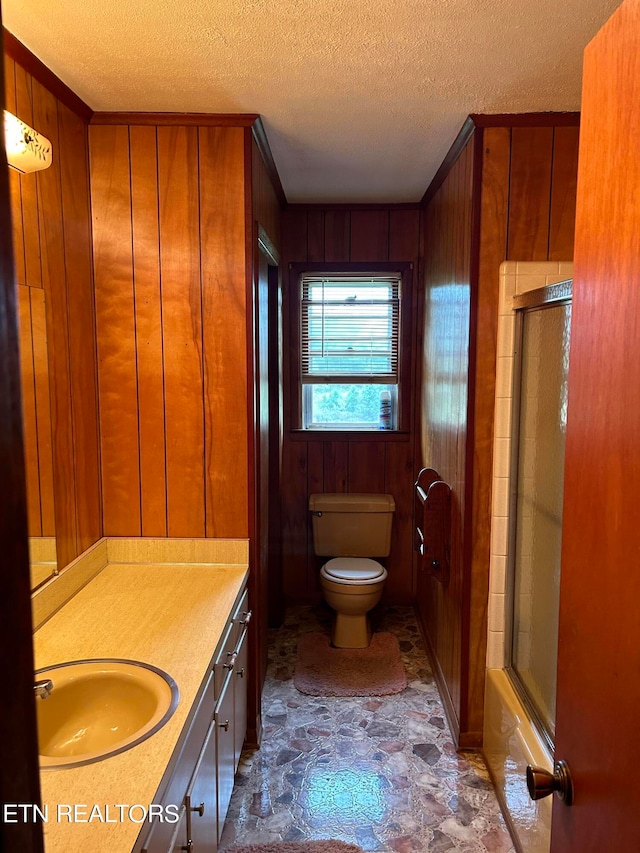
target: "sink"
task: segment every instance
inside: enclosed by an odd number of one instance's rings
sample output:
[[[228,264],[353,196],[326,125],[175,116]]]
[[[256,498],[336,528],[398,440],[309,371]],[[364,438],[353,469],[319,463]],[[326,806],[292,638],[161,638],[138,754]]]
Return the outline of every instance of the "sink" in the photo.
[[[35,679],[51,679],[54,689],[47,698],[36,698],[40,766],[44,769],[71,767],[95,762],[132,748],[155,733],[170,719],[178,704],[179,691],[175,682],[166,672],[143,662],[115,659],[93,659],[68,662],[38,670]]]

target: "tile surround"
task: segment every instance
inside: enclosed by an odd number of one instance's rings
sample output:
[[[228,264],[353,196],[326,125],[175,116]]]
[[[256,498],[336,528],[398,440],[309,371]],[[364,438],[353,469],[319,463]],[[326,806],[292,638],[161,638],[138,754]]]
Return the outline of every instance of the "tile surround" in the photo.
[[[487,655],[487,668],[502,667],[504,658],[504,617],[501,628],[495,627],[499,624],[498,613],[504,613],[504,597],[506,592],[505,557],[507,553],[509,476],[511,448],[512,392],[514,357],[514,345],[513,330],[515,325],[512,296],[571,278],[573,274],[573,264],[569,262],[525,262],[507,261],[500,266],[500,287],[495,416],[493,458],[492,519],[490,573],[490,592],[489,613],[495,616],[489,628],[489,643]],[[490,634],[498,632],[502,640]]]
[[[513,853],[513,847],[483,762],[476,754],[457,754],[447,726],[444,711],[411,608],[389,608],[373,614],[374,630],[386,630],[397,635],[409,682],[408,689],[394,696],[341,698],[313,697],[298,693],[292,682],[298,636],[305,631],[329,631],[331,615],[325,608],[296,607],[288,610],[283,628],[270,632],[269,665],[263,696],[264,735],[261,750],[243,754],[222,839],[222,851],[233,845],[285,840],[301,841],[331,837],[360,845],[365,850],[392,853],[416,853],[420,851]]]

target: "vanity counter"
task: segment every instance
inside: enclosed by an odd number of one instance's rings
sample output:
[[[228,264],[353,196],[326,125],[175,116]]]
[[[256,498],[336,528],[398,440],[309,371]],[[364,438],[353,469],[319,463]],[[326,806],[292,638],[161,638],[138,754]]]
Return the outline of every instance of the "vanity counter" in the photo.
[[[106,657],[139,660],[165,670],[178,684],[180,695],[179,706],[164,727],[142,743],[122,753],[85,766],[40,772],[42,803],[48,807],[48,822],[44,824],[45,853],[130,853],[143,824],[127,819],[127,808],[121,821],[115,805],[140,805],[147,809],[151,805],[188,718],[203,689],[217,645],[248,575],[247,565],[147,563],[109,564],[33,635],[37,669],[71,660]],[[58,804],[84,807],[83,822],[72,822],[67,818],[57,819]],[[99,806],[103,816],[107,805],[112,823],[88,819],[93,805]],[[134,810],[136,821],[142,811]]]

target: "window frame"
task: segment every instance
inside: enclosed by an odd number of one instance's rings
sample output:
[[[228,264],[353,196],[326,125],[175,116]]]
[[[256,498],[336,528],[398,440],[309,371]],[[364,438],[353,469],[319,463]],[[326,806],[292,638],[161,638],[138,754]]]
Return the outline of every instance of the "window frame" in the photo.
[[[307,437],[331,439],[338,437],[355,439],[374,436],[382,440],[397,440],[409,434],[411,427],[411,339],[414,266],[412,262],[317,262],[293,263],[289,264],[290,324],[290,355],[289,364],[290,386],[290,415],[289,432]],[[355,275],[386,275],[397,272],[400,277],[399,345],[396,426],[394,430],[311,428],[304,428],[302,414],[301,337],[301,276],[306,275],[324,275],[329,276],[338,274]]]

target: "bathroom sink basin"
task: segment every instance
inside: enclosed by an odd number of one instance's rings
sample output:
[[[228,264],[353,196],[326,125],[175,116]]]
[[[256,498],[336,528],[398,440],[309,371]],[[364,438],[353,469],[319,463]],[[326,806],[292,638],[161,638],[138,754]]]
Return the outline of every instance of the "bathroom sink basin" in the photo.
[[[178,686],[167,673],[142,662],[113,659],[95,659],[70,662],[38,670],[36,679],[51,679],[54,688],[47,698],[36,698],[40,768],[71,767],[98,761],[131,748],[158,731],[174,713],[179,699]]]

